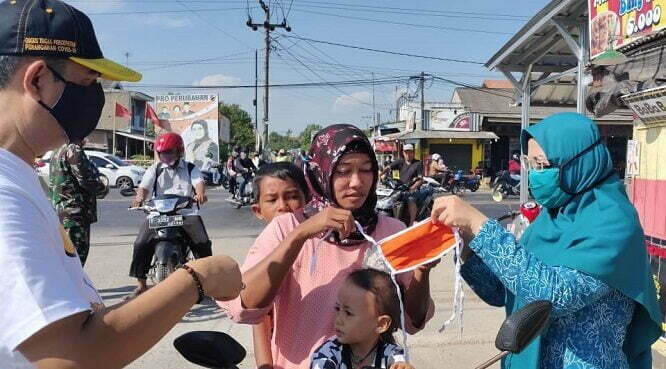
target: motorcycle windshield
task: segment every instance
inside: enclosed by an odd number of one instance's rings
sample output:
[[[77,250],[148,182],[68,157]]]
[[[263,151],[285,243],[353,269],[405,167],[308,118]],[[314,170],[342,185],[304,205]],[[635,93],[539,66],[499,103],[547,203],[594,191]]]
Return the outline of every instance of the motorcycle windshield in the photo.
[[[154,199],[153,201],[156,212],[157,211],[161,213],[166,213],[174,211],[179,199],[177,198],[166,198],[162,199]]]

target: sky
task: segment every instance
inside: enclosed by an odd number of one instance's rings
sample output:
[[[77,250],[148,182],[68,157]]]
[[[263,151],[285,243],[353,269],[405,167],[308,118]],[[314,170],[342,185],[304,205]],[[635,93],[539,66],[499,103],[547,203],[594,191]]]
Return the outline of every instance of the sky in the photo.
[[[318,83],[315,87],[270,88],[269,130],[284,133],[288,130],[297,133],[309,124],[351,123],[363,128],[371,124],[374,110],[386,121],[395,116],[396,96],[405,92],[416,97],[416,84],[408,79],[421,71],[466,84],[479,85],[485,79],[502,79],[501,74],[487,70],[483,65],[496,52],[535,14],[547,4],[548,0],[479,0],[457,1],[448,0],[380,1],[324,0],[266,0],[272,12],[271,23],[281,23],[285,18],[292,31],[277,30],[271,34],[275,40],[270,55],[270,84]],[[264,33],[247,28],[248,12],[254,23],[263,23],[264,15],[255,0],[79,0],[67,2],[90,15],[105,56],[140,71],[144,77],[138,84],[126,83],[125,88],[150,94],[204,92],[218,94],[222,102],[238,104],[254,117],[254,89],[184,89],[176,86],[234,86],[255,85],[255,50],[259,49],[259,85],[263,84]],[[456,86],[437,80],[426,82],[425,96],[427,101],[449,102]],[[393,55],[336,46],[293,37],[413,54],[473,62],[465,63]],[[339,81],[364,81],[352,86],[333,86],[326,84]],[[263,89],[259,90],[259,118],[263,118]],[[373,109],[373,77],[375,80]]]

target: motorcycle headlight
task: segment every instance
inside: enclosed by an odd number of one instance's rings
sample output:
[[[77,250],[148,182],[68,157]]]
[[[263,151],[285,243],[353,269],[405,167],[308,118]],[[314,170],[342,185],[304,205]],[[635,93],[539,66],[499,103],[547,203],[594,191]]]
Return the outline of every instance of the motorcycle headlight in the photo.
[[[171,198],[167,199],[155,199],[153,200],[154,206],[157,211],[161,213],[165,213],[173,211],[178,201],[178,198]]]

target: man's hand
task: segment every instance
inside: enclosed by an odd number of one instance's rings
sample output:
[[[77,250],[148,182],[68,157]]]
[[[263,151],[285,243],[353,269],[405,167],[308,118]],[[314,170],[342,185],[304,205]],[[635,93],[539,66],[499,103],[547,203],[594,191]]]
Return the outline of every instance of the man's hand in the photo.
[[[205,193],[198,193],[196,194],[195,194],[194,198],[199,205],[202,205],[206,203],[207,201],[207,197]]]
[[[139,207],[143,204],[144,200],[144,198],[143,194],[139,192],[140,193],[137,193],[132,203],[132,207]]]
[[[225,255],[216,255],[195,260],[188,263],[195,272],[199,274],[201,283],[205,294],[217,300],[225,301],[234,299],[239,295],[243,286],[241,273],[238,264],[231,258]]]

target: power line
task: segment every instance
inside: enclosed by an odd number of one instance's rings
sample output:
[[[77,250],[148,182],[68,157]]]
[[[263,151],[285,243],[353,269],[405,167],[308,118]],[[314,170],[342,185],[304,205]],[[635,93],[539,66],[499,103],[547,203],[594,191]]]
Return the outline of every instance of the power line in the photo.
[[[512,15],[491,14],[485,13],[461,12],[450,11],[444,12],[436,12],[432,10],[408,9],[404,8],[378,7],[363,5],[352,5],[348,4],[342,5],[334,3],[329,3],[332,5],[313,5],[302,2],[296,5],[299,8],[303,7],[308,8],[322,9],[345,10],[357,12],[366,12],[391,14],[410,15],[433,17],[454,17],[460,19],[498,20],[499,21],[525,21],[530,19],[529,17]]]
[[[515,18],[523,20],[529,20],[532,15],[508,14],[446,10],[441,10],[430,8],[416,8],[392,7],[383,5],[366,5],[354,3],[331,2],[325,1],[299,0],[297,6],[307,5],[313,7],[318,6],[322,8],[330,8],[333,6],[363,9],[370,9],[381,12],[381,11],[388,10],[406,12],[419,12],[424,13],[419,15],[431,16],[450,15],[465,15],[510,18]],[[243,0],[188,0],[188,4],[242,4]],[[152,3],[153,4],[170,4],[173,0],[141,0],[142,4]],[[108,0],[72,0],[73,3],[108,3]],[[293,1],[291,0],[290,7]]]
[[[89,16],[110,16],[123,15],[146,14],[162,14],[179,13],[183,13],[183,10],[160,10],[142,11],[136,10],[138,11],[126,11],[108,12],[86,13]],[[193,9],[188,11],[205,12],[220,12],[238,10],[243,10],[247,8],[243,7],[234,7],[232,8],[225,8],[203,9]]]
[[[294,11],[306,13],[341,18],[366,21],[376,23],[397,25],[414,27],[417,28],[421,28],[441,30],[458,32],[475,33],[498,35],[513,35],[513,33],[508,32],[486,31],[488,30],[440,26],[393,21],[382,19],[377,19],[329,13],[310,10],[294,9]]]
[[[298,83],[284,83],[265,85],[260,85],[257,87],[264,88],[267,86],[271,88],[313,88],[325,86],[359,86],[370,85],[374,82],[376,84],[393,84],[407,80],[410,76],[394,76],[396,77],[371,80],[373,79],[341,80],[343,81]],[[133,87],[141,88],[182,89],[236,89],[255,88],[255,84],[241,85],[211,85],[203,86],[199,85],[171,84],[132,84]]]
[[[183,1],[179,0],[176,0],[177,3],[190,12],[211,26],[237,42],[250,49],[252,49],[251,47],[236,37],[219,27],[215,24],[211,22],[195,10],[186,5]]]
[[[275,42],[279,45],[300,64],[304,66],[328,85],[332,87],[337,91],[357,101],[362,104],[372,105],[359,99],[353,96],[348,94],[339,88],[332,84],[331,84],[318,73],[305,64],[289,50],[284,48],[284,47],[279,41],[274,39]]]
[[[312,42],[324,44],[367,51],[389,54],[410,57],[443,61],[470,64],[480,65],[484,65],[486,63],[475,61],[429,56],[400,52],[377,49],[339,43],[308,38],[283,34],[281,36],[285,37],[298,39]]]

